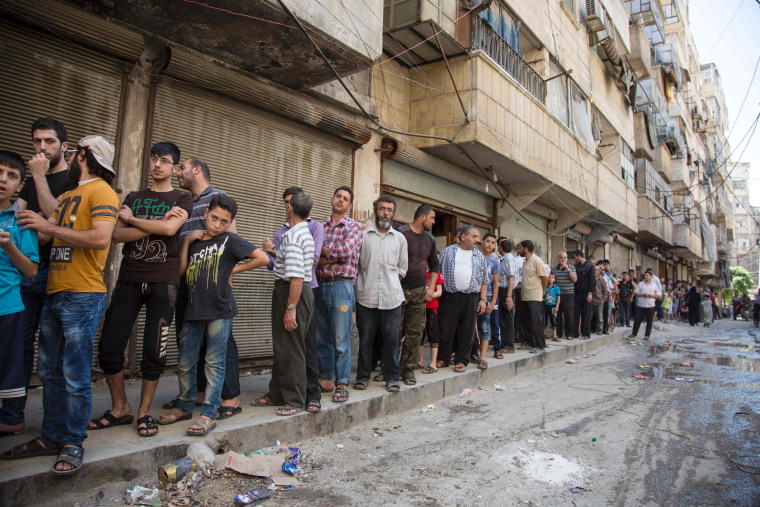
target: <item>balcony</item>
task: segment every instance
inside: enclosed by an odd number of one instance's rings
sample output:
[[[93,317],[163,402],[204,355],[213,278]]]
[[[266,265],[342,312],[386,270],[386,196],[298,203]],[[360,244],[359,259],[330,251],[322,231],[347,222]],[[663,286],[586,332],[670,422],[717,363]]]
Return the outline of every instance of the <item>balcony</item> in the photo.
[[[659,0],[625,0],[625,4],[628,11],[635,22],[643,25],[647,37],[652,45],[660,44],[664,42],[665,31],[664,26],[664,18],[661,6]]]
[[[638,25],[630,25],[631,52],[627,57],[638,79],[640,80],[650,78],[651,72],[652,48],[644,32],[643,28]]]
[[[479,16],[472,16],[472,34],[471,50],[479,49],[483,51],[520,83],[530,94],[542,103],[546,103],[546,83],[540,75],[524,61],[520,54],[516,51]]]
[[[673,119],[669,119],[666,125],[662,126],[658,126],[657,131],[659,141],[667,146],[672,156],[677,157],[685,157],[687,152],[686,144],[681,120],[677,118]]]
[[[687,223],[682,223],[673,225],[673,246],[674,252],[688,260],[695,261],[702,261],[706,260],[702,256],[702,239]]]
[[[725,254],[729,253],[729,246],[727,228],[724,226],[719,226],[717,232],[717,237],[716,239],[718,252]]]
[[[647,194],[639,194],[637,201],[639,221],[639,242],[644,245],[651,246],[672,246],[674,240],[673,235],[673,218],[664,212],[661,206]]]

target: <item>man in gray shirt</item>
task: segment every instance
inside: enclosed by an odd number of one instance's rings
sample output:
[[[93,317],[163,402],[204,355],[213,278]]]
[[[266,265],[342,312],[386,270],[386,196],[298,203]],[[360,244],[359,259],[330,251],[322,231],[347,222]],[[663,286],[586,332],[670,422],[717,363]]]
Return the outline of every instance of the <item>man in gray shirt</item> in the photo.
[[[551,270],[551,274],[555,276],[555,284],[560,290],[560,305],[557,311],[557,334],[558,338],[562,338],[564,329],[565,337],[569,340],[573,340],[574,298],[574,285],[578,278],[575,267],[568,263],[568,256],[566,252],[560,252],[558,256],[558,265]]]
[[[499,251],[502,256],[500,264],[499,293],[499,301],[500,307],[499,314],[501,338],[498,350],[496,348],[498,343],[494,340],[495,355],[498,359],[497,352],[514,353],[515,331],[514,318],[515,308],[513,291],[514,291],[516,273],[518,270],[515,258],[511,253],[513,246],[511,240],[505,239],[498,244]]]

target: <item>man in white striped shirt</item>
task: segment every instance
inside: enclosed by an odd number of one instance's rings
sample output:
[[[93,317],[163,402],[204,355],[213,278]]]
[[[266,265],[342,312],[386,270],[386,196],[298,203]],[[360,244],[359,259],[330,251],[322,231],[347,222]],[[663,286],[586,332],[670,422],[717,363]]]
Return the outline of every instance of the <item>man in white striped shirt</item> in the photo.
[[[292,196],[287,207],[287,220],[290,228],[283,236],[276,258],[274,269],[275,284],[272,299],[272,334],[274,354],[274,365],[268,394],[261,399],[259,404],[284,404],[276,413],[281,416],[288,416],[296,414],[304,408],[306,401],[306,382],[305,339],[313,313],[314,299],[310,284],[314,259],[314,243],[306,221],[313,206],[313,200],[308,194],[301,192]],[[261,403],[264,399],[268,403]]]

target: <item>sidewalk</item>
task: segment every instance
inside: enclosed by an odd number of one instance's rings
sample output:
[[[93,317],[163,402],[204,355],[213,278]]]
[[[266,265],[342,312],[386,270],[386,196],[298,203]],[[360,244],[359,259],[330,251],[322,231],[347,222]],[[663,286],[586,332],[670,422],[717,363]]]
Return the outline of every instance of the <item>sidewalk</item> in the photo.
[[[465,373],[454,373],[452,368],[443,368],[433,375],[418,374],[416,386],[402,386],[401,393],[387,393],[383,383],[371,382],[367,391],[350,390],[349,402],[341,404],[332,403],[330,395],[323,395],[323,410],[315,415],[303,412],[291,417],[278,417],[274,407],[253,408],[249,403],[265,392],[270,375],[243,375],[241,379],[243,413],[217,423],[217,428],[203,439],[214,449],[222,451],[232,450],[241,452],[269,446],[276,441],[295,441],[317,435],[326,435],[345,430],[356,424],[378,416],[408,411],[458,393],[463,389],[502,383],[518,374],[533,371],[617,343],[630,332],[630,328],[619,328],[610,335],[595,336],[590,340],[550,342],[546,354],[536,355],[521,349],[501,360],[488,357],[489,369],[480,371],[471,363]],[[44,505],[48,503],[60,505],[60,498],[74,492],[82,492],[112,481],[128,481],[156,471],[158,467],[184,456],[188,445],[201,439],[187,436],[184,431],[192,424],[192,420],[161,427],[157,436],[149,438],[139,438],[134,424],[90,432],[85,444],[86,452],[83,468],[73,476],[58,477],[50,473],[55,457],[42,457],[13,461],[0,461],[0,505]],[[31,391],[26,413],[27,425],[22,435],[0,439],[0,451],[38,436],[42,417],[41,390]],[[175,375],[161,378],[151,414],[155,417],[164,412],[160,405],[176,397],[178,387]],[[93,386],[93,414],[99,415],[111,407],[108,390],[103,382]],[[129,382],[127,393],[135,413],[139,400],[140,380]]]

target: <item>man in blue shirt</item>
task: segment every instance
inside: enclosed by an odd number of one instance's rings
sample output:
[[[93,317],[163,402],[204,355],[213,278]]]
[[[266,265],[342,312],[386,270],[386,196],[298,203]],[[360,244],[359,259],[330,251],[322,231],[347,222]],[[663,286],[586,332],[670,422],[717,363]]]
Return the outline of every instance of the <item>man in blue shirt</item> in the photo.
[[[477,361],[479,369],[486,369],[488,365],[485,359],[489,343],[491,339],[491,331],[494,327],[494,321],[496,324],[496,328],[495,332],[497,336],[499,331],[498,324],[498,310],[497,306],[498,294],[498,290],[494,292],[494,285],[498,288],[499,284],[500,270],[500,265],[499,261],[493,253],[496,247],[496,235],[489,232],[484,235],[482,242],[482,248],[486,266],[486,280],[487,284],[486,307],[485,311],[477,316],[477,322],[476,335],[473,344],[473,355],[478,352],[479,345],[479,355]]]

